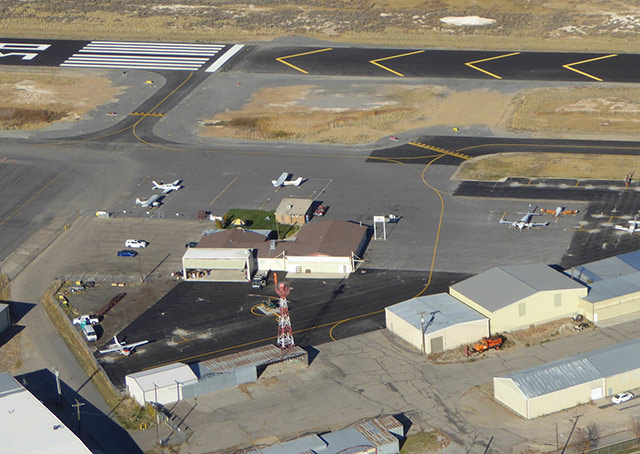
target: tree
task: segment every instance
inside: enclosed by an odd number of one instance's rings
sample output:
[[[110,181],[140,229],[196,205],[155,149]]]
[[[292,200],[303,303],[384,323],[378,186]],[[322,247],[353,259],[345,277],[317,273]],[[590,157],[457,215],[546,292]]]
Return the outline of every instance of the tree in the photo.
[[[630,428],[636,439],[640,440],[640,417],[635,417],[631,419],[630,424]]]
[[[600,428],[594,421],[586,426],[586,428],[578,429],[574,437],[574,442],[571,444],[574,451],[582,454],[591,449],[596,448],[600,440]]]

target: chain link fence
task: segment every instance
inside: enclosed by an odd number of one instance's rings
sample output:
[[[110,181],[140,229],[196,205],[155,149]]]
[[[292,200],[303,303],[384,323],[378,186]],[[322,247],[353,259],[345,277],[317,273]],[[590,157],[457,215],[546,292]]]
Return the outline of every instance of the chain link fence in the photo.
[[[585,454],[610,454],[631,453],[640,452],[640,439],[632,439],[626,441],[603,447],[591,450],[585,452]]]

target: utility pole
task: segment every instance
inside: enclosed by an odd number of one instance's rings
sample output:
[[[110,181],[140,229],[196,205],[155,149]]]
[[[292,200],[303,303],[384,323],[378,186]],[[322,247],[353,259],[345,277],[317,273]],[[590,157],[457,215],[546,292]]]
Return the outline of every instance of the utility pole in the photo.
[[[563,448],[561,452],[561,454],[564,454],[573,433],[577,424],[578,420],[581,415],[577,415],[574,422],[573,426],[570,432],[564,447]]]
[[[81,438],[81,428],[80,411],[80,407],[85,405],[85,403],[82,403],[77,400],[79,399],[75,399],[75,404],[71,405],[76,408],[77,412],[78,430],[78,437]]]
[[[60,376],[58,368],[57,367],[54,371],[56,381],[57,397],[58,395],[57,402],[57,406],[61,406],[62,404],[62,395],[60,383]]]
[[[424,312],[420,312],[421,319],[421,323],[420,328],[422,344],[422,356],[426,355],[426,351],[424,327]]]

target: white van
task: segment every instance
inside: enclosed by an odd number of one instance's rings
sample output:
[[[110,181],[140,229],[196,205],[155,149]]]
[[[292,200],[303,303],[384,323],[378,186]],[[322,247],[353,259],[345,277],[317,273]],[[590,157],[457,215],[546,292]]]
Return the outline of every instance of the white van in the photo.
[[[83,325],[82,327],[82,331],[88,341],[96,341],[97,339],[97,335],[93,326],[89,325]]]

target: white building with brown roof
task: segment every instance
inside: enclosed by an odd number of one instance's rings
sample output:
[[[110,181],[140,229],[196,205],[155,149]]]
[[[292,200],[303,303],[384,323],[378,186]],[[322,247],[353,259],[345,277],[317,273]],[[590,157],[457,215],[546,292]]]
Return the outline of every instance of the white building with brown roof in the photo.
[[[344,277],[355,271],[366,246],[367,238],[367,227],[354,223],[331,219],[304,225],[294,238],[285,240],[272,240],[260,233],[243,229],[219,230],[203,237],[196,248],[189,249],[182,258],[185,280],[195,280],[222,281],[231,280],[238,281],[250,279],[252,273],[257,270],[286,271],[289,277],[321,275],[324,277]],[[229,251],[242,255],[230,260]]]

